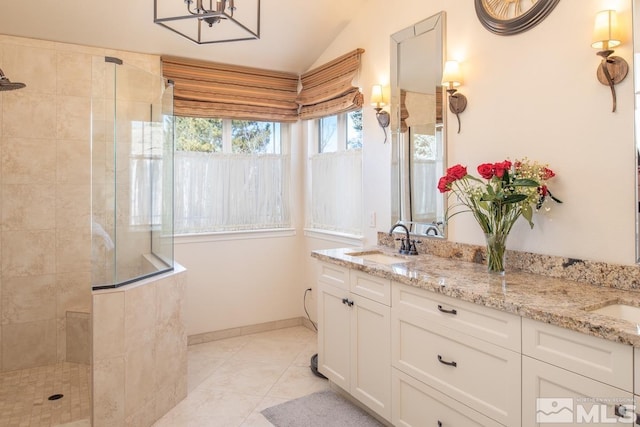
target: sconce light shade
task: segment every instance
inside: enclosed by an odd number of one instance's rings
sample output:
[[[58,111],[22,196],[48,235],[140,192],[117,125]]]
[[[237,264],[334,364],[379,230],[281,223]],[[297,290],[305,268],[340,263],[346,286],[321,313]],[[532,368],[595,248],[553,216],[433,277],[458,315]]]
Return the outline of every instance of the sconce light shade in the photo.
[[[442,79],[442,85],[449,88],[452,87],[456,87],[460,86],[463,82],[462,76],[459,65],[458,61],[452,60],[446,62],[444,68]]]
[[[602,59],[597,71],[597,79],[601,84],[609,86],[612,96],[613,105],[612,112],[616,112],[616,94],[614,86],[624,80],[628,72],[628,63],[621,57],[612,55],[614,52],[612,48],[620,45],[621,41],[616,13],[614,10],[605,10],[600,12],[596,15],[592,45],[593,48],[600,49],[597,53]]]
[[[380,108],[385,106],[386,104],[384,103],[383,96],[383,90],[381,85],[374,85],[372,86],[371,95],[371,105],[375,108]]]
[[[458,122],[458,133],[460,133],[461,126],[460,121],[459,114],[465,110],[467,105],[467,98],[462,94],[457,92],[456,87],[459,87],[463,82],[462,74],[459,65],[458,61],[450,60],[445,63],[442,79],[442,84],[446,89],[449,96],[449,110],[456,115]]]
[[[615,10],[605,10],[600,12],[596,16],[593,37],[592,47],[601,50],[607,50],[621,44],[619,32],[619,28],[617,22],[617,15]]]

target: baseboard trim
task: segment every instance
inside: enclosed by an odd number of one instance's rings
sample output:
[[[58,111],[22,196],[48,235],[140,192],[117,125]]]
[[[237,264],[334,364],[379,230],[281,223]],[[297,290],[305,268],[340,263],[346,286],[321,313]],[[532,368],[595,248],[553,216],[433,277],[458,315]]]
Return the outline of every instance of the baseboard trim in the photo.
[[[287,319],[274,321],[221,330],[202,333],[188,336],[187,341],[188,345],[194,345],[229,338],[286,328],[298,326],[303,326],[315,331],[312,323],[307,318],[301,317]]]

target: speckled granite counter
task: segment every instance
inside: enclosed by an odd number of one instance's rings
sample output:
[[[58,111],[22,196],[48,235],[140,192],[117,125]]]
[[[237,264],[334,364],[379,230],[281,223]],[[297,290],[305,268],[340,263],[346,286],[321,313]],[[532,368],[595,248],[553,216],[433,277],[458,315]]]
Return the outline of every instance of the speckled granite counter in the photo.
[[[639,327],[634,323],[587,311],[617,302],[640,307],[640,291],[595,285],[583,282],[516,270],[508,270],[505,276],[489,274],[483,264],[427,254],[415,256],[401,256],[394,249],[383,246],[376,246],[365,249],[380,251],[385,254],[402,257],[409,262],[387,265],[365,260],[359,257],[346,254],[364,249],[345,248],[313,251],[311,256],[319,260],[362,271],[373,275],[507,312],[613,341],[640,347]]]

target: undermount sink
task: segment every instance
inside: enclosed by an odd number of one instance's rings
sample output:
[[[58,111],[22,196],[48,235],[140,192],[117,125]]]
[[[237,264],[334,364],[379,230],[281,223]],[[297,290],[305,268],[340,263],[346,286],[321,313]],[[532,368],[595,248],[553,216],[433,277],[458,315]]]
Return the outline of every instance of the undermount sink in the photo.
[[[618,303],[614,303],[597,309],[587,310],[591,312],[600,314],[635,323],[640,325],[640,307],[624,304]]]
[[[379,251],[372,251],[350,252],[344,254],[346,255],[363,259],[364,260],[387,265],[410,262],[409,260],[399,257],[387,255]]]

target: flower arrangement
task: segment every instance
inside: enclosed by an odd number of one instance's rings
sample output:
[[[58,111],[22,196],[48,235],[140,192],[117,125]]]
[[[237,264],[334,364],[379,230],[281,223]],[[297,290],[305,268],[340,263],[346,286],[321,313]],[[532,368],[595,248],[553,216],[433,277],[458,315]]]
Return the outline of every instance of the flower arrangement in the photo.
[[[484,232],[487,242],[488,270],[504,274],[504,259],[506,238],[515,222],[520,216],[524,217],[533,229],[533,212],[540,209],[548,198],[558,203],[563,202],[551,194],[546,182],[556,174],[545,165],[523,159],[513,162],[506,160],[496,163],[485,163],[478,166],[477,170],[482,179],[469,174],[466,167],[458,164],[447,169],[446,175],[439,179],[438,188],[441,193],[451,192],[456,195],[459,203],[454,205],[450,209],[462,206],[466,208],[447,215],[447,220],[459,213],[470,211]]]

